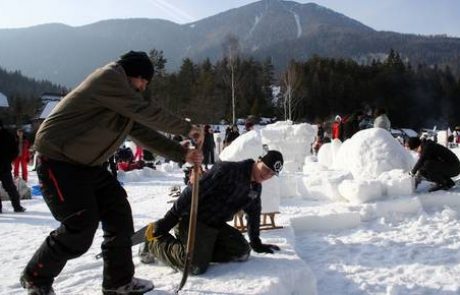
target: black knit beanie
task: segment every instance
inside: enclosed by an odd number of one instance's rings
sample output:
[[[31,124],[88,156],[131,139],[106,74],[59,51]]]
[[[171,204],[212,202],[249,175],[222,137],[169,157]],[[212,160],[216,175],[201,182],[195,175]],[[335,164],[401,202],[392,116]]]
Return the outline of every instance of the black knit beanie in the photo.
[[[132,77],[139,77],[139,76],[148,81],[152,79],[154,71],[153,65],[151,61],[145,52],[139,51],[130,51],[127,53],[123,54],[117,62],[118,64],[122,66],[125,71],[127,76]]]

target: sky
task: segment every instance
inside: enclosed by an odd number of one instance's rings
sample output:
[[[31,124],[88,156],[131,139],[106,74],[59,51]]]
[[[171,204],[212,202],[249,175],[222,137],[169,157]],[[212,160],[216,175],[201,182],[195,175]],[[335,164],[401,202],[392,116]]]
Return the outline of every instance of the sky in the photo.
[[[121,0],[25,0],[18,1],[7,0],[0,0],[0,28],[13,28],[26,27],[46,23],[62,23],[73,26],[79,26],[96,22],[101,20],[117,18],[157,18],[166,19],[180,24],[192,22],[234,8],[246,5],[257,1],[251,0],[146,0],[127,1]],[[428,35],[439,34],[460,37],[460,2],[456,0],[322,0],[311,1],[298,0],[297,2],[303,3],[314,2],[359,21],[377,30],[381,30]]]

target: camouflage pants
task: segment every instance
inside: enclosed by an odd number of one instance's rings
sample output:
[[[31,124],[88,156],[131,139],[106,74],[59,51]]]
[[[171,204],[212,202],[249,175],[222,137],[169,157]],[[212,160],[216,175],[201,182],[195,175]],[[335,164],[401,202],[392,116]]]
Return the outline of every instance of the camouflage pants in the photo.
[[[243,235],[238,230],[227,224],[219,229],[214,228],[198,222],[196,230],[196,237],[191,270],[192,274],[200,274],[205,272],[211,262],[245,261],[249,257],[250,247]],[[175,237],[169,233],[156,239],[148,244],[149,251],[159,260],[177,270],[183,271],[185,260],[186,245],[188,234],[188,220],[183,219],[175,228]]]

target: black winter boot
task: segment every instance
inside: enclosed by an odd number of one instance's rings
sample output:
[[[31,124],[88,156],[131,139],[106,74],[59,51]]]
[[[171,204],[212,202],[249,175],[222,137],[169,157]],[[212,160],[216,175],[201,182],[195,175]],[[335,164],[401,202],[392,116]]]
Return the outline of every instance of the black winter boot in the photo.
[[[20,279],[20,283],[23,288],[27,290],[27,294],[30,295],[55,295],[54,289],[53,289],[51,285],[46,285],[38,286],[29,281],[28,282],[23,274]]]

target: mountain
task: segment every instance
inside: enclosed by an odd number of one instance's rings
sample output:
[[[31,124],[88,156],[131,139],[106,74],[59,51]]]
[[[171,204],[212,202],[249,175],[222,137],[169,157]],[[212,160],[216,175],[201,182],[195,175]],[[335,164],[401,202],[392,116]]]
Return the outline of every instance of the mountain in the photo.
[[[401,56],[415,65],[419,63],[444,65],[449,65],[456,74],[460,73],[460,38],[451,38],[444,36],[426,36],[377,31],[361,23],[329,9],[313,3],[301,4],[289,1],[273,0],[264,0],[234,9],[191,23],[182,25],[160,19],[135,19],[109,20],[78,27],[72,27],[60,24],[50,24],[18,29],[0,29],[0,66],[12,70],[20,70],[26,75],[73,87],[95,68],[117,58],[121,54],[131,49],[148,51],[154,48],[162,50],[168,61],[168,69],[175,70],[180,66],[183,58],[189,57],[196,62],[208,57],[215,61],[223,56],[223,43],[230,34],[239,40],[242,54],[262,59],[270,56],[279,72],[292,59],[306,59],[315,54],[326,57],[336,57],[351,58],[363,62],[369,62],[373,59],[385,57],[391,48],[395,49]]]

